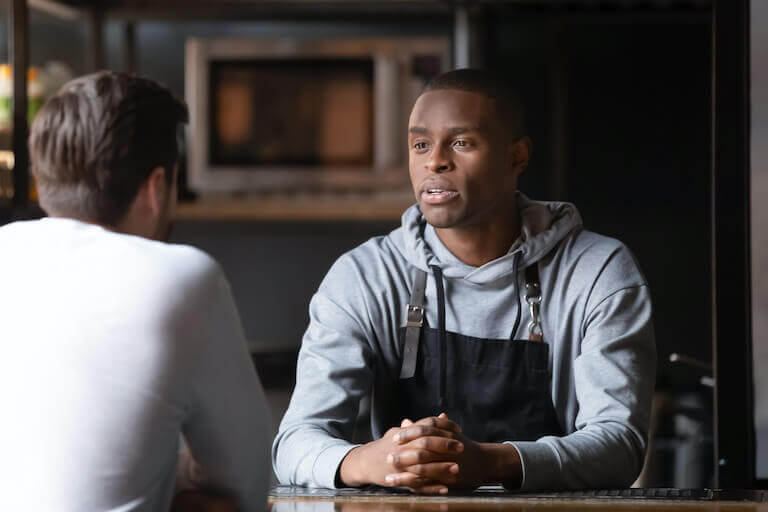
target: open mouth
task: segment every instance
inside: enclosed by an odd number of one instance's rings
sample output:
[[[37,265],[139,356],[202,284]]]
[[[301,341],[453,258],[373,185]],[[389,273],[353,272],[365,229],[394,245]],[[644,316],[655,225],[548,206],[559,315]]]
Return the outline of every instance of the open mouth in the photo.
[[[454,190],[449,190],[438,188],[426,188],[421,195],[423,200],[428,203],[433,204],[441,204],[453,200],[460,194]]]

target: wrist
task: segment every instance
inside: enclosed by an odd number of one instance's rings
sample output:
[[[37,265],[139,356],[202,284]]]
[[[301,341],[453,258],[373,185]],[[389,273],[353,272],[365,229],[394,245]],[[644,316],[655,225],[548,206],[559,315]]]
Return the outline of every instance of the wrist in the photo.
[[[364,470],[365,464],[361,464],[361,452],[364,451],[365,445],[358,446],[349,451],[342,461],[339,470],[339,479],[344,486],[351,487],[359,487],[368,483],[364,474]]]
[[[485,454],[486,466],[486,474],[485,483],[500,483],[509,489],[517,489],[521,487],[522,481],[522,465],[520,457],[516,447],[511,444],[505,443],[482,443],[481,448]]]

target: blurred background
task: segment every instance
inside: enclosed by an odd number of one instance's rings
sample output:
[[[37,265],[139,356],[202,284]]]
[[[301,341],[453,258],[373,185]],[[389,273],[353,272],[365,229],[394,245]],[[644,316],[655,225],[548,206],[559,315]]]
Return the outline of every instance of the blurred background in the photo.
[[[26,119],[30,121],[45,98],[71,77],[102,68],[135,72],[161,82],[189,103],[193,122],[180,138],[185,153],[180,168],[180,208],[172,241],[196,245],[213,255],[222,265],[231,282],[254,357],[278,421],[293,387],[296,355],[308,318],[308,302],[333,260],[359,243],[394,229],[412,199],[407,180],[405,128],[410,107],[424,81],[454,67],[485,67],[501,73],[517,86],[526,103],[535,156],[519,186],[531,198],[575,202],[587,228],[622,240],[633,250],[652,288],[659,359],[652,437],[647,464],[638,486],[708,487],[714,485],[715,468],[725,466],[714,450],[716,414],[713,410],[713,182],[713,24],[714,0],[449,1],[433,0],[277,0],[268,2],[151,0],[1,0],[0,5],[0,222],[36,216],[34,184],[25,181],[26,158],[20,145],[19,97],[14,97],[14,59],[26,58]],[[738,351],[753,345],[755,400],[747,396],[754,417],[756,478],[768,479],[768,208],[768,1],[751,0],[751,237],[742,238],[744,252],[751,250],[751,327]],[[721,379],[748,372],[746,368],[720,366]],[[742,261],[741,270],[749,280],[750,266]],[[750,208],[747,199],[734,208]]]

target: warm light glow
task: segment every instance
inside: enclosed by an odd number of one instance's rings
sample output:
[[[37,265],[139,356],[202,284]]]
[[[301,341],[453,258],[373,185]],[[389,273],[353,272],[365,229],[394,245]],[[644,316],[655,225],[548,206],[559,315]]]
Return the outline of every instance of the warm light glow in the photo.
[[[15,157],[13,151],[4,150],[0,150],[0,165],[7,169],[13,169],[15,164]]]

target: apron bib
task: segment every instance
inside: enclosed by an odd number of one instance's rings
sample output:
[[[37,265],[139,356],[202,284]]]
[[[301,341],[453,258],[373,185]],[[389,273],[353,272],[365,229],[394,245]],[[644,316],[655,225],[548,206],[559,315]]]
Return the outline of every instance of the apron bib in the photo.
[[[543,341],[539,313],[541,298],[537,265],[526,268],[526,301],[531,309],[532,322],[528,326],[529,340],[481,339],[446,331],[444,289],[439,267],[432,267],[436,279],[438,304],[438,327],[431,328],[424,323],[424,292],[427,273],[416,268],[406,327],[400,329],[399,334],[403,344],[403,362],[400,378],[396,384],[398,403],[394,408],[399,416],[391,422],[397,426],[402,418],[409,418],[413,421],[445,412],[449,418],[459,424],[466,436],[478,442],[532,441],[547,435],[561,436],[563,432],[552,404],[549,367],[549,345]]]

